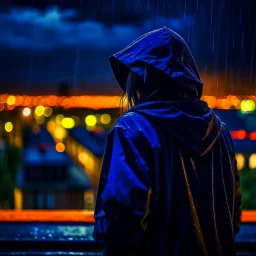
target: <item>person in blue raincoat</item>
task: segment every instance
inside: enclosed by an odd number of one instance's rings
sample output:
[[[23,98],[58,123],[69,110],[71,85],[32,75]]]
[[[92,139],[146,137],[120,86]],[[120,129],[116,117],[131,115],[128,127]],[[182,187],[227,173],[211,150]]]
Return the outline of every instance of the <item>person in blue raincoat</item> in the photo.
[[[108,135],[99,184],[95,212],[94,238],[104,243],[104,255],[110,256],[139,255],[151,256],[184,255],[224,255],[236,255],[235,234],[240,230],[241,200],[240,183],[236,163],[234,146],[227,127],[208,106],[206,102],[200,100],[203,86],[193,57],[184,39],[169,28],[165,27],[144,34],[122,50],[109,58],[113,72],[127,99],[129,109],[118,119]]]

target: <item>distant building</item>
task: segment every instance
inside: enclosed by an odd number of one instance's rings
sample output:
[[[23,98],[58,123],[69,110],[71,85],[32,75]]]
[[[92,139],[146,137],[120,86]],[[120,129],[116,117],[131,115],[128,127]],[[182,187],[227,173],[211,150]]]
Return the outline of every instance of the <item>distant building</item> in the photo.
[[[91,185],[85,172],[73,163],[69,156],[64,152],[60,153],[56,151],[54,143],[51,143],[51,137],[44,128],[39,133],[29,136],[27,134],[26,146],[24,149],[21,167],[18,174],[17,181],[17,187],[15,190],[15,201],[16,209],[81,209],[88,208],[90,209],[94,207],[94,195],[92,195]],[[40,144],[42,141],[47,141],[49,144]]]
[[[251,169],[256,169],[256,117],[255,113],[243,113],[239,110],[215,110],[216,113],[227,126],[230,131],[231,135],[233,139],[236,152],[236,157],[237,161],[238,169],[244,169],[242,168]]]
[[[100,173],[102,163],[102,159],[104,152],[106,140],[106,133],[98,134],[89,131],[84,127],[80,126],[74,128],[69,131],[69,136],[65,139],[66,149],[67,153],[71,156],[74,161],[84,168],[89,178],[90,182],[96,190],[98,184]]]

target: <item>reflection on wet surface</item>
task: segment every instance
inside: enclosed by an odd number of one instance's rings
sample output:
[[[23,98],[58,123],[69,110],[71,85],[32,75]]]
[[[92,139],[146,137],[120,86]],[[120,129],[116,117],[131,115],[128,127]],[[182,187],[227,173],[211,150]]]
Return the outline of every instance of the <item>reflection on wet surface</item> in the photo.
[[[29,222],[25,223],[19,222],[0,222],[0,255],[80,255],[91,255],[98,256],[102,255],[102,244],[95,243],[92,235],[93,231],[93,224],[81,223],[43,223]],[[256,224],[250,223],[242,224],[240,232],[236,237],[238,255],[256,255]]]
[[[93,224],[57,224],[51,223],[53,224],[35,223],[0,223],[0,241],[6,240],[58,240],[58,241],[62,240],[73,241],[71,240],[82,241],[93,241],[92,233],[93,231]]]

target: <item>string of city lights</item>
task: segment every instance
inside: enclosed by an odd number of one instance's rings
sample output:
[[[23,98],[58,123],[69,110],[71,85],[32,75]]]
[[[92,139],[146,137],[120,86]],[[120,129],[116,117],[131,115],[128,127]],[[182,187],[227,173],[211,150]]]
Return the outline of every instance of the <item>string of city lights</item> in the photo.
[[[20,95],[16,95],[0,94],[0,111],[8,110],[12,110],[18,107],[25,107],[32,108],[40,106],[45,107],[79,108],[102,109],[116,108],[120,108],[120,96],[87,95],[79,96],[72,96],[68,97],[64,96],[48,95],[36,96]],[[225,97],[205,96],[202,97],[202,100],[206,101],[210,107],[217,109],[240,109],[244,112],[250,112],[255,110],[256,102],[256,96],[229,95]],[[28,108],[24,114],[29,113]]]

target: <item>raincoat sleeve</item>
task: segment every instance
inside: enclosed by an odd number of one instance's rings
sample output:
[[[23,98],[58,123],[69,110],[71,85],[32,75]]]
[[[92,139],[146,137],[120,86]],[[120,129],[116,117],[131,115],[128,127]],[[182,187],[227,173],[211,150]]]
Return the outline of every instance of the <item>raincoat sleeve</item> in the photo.
[[[233,223],[234,233],[236,234],[238,233],[240,229],[241,219],[241,212],[242,214],[241,207],[242,201],[241,196],[240,179],[239,173],[238,172],[236,158],[235,160],[235,197],[234,214]]]
[[[142,136],[138,138],[134,133],[120,127],[114,127],[108,136],[102,167],[95,210],[95,217],[94,236],[95,240],[104,242],[105,247],[114,248],[125,246],[128,248],[133,248],[140,242],[147,227],[147,218],[149,214],[149,201],[151,188],[149,176],[149,168],[146,163],[144,155],[149,149],[144,145]]]
[[[236,235],[239,231],[240,230],[241,218],[242,211],[241,210],[242,200],[240,184],[240,176],[237,167],[237,162],[235,156],[235,146],[233,142],[233,140],[230,134],[228,129],[224,123],[223,125],[224,127],[228,137],[231,144],[232,152],[232,158],[234,162],[234,168],[235,186],[235,194],[234,209],[233,222],[233,226],[234,234]]]

